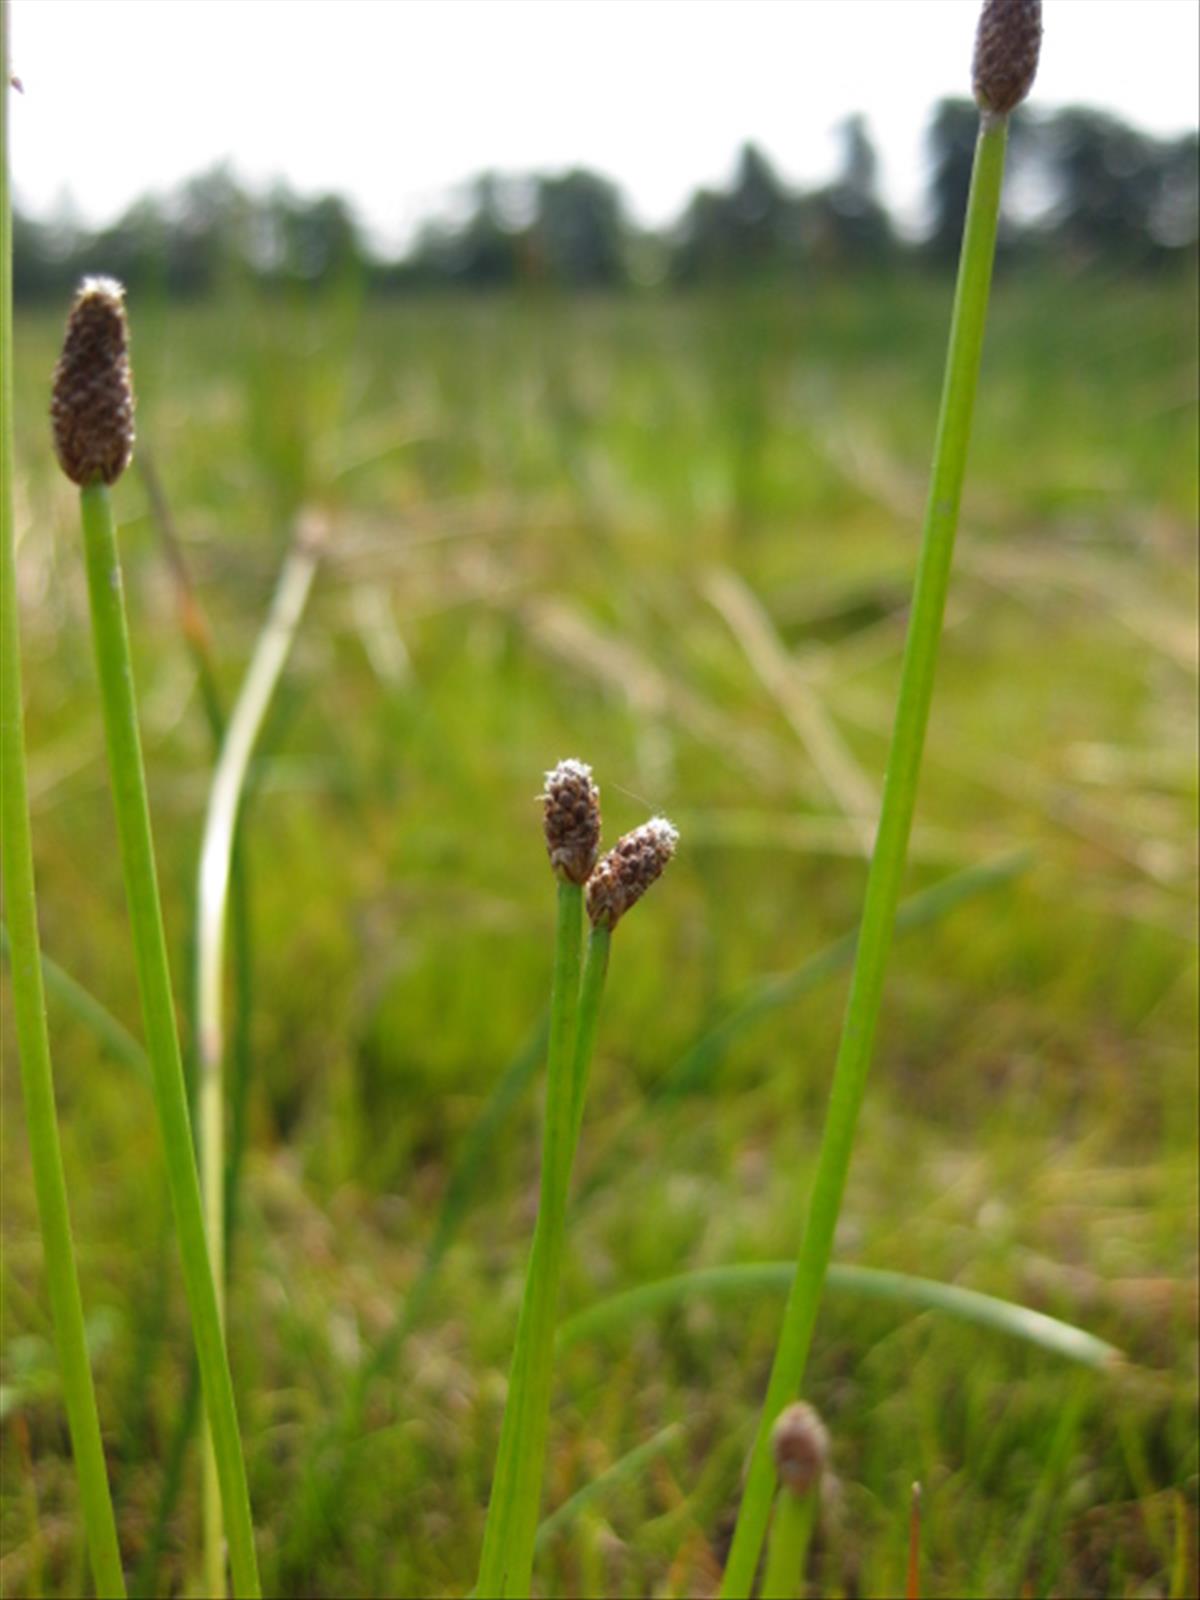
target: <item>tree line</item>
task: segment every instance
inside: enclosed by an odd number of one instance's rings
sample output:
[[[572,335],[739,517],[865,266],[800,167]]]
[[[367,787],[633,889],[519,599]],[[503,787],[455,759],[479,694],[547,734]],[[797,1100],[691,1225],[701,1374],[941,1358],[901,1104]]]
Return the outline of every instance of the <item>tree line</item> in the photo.
[[[715,284],[817,273],[881,271],[910,259],[948,268],[957,256],[978,117],[972,101],[946,99],[935,108],[928,135],[927,233],[916,243],[901,236],[879,194],[877,155],[863,117],[850,117],[839,127],[840,161],[831,183],[803,192],[787,186],[760,148],[745,145],[727,187],[696,191],[675,223],[661,231],[636,227],[615,184],[583,168],[555,175],[482,174],[469,185],[462,219],[426,223],[402,257],[388,258],[372,248],[347,201],[334,193],[306,199],[281,186],[252,195],[223,167],[191,179],[166,198],[143,197],[110,227],[88,231],[64,216],[48,223],[14,214],[14,291],[21,300],[61,298],[84,272],[103,270],[139,289],[155,287],[172,296],[202,296],[241,274],[266,282],[317,282],[352,275],[381,292],[456,287],[483,289],[542,283],[578,290]],[[1130,270],[1152,270],[1196,254],[1200,224],[1200,143],[1195,132],[1171,140],[1152,137],[1108,113],[1084,107],[1014,117],[1002,252],[1083,267],[1095,259]]]

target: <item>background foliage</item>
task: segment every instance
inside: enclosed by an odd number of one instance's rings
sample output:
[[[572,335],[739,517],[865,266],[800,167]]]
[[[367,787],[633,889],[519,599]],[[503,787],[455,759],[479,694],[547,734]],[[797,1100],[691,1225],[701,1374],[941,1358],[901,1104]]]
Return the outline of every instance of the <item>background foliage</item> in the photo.
[[[957,258],[978,118],[973,101],[948,99],[935,107],[928,136],[929,176],[924,237],[916,244],[900,236],[877,191],[877,160],[865,119],[853,115],[841,126],[841,167],[827,187],[796,193],[781,180],[762,151],[747,144],[727,189],[698,191],[674,225],[659,233],[636,226],[612,182],[585,169],[553,174],[482,174],[458,196],[457,221],[428,221],[401,259],[384,259],[363,235],[348,204],[338,195],[302,198],[283,187],[249,194],[224,167],[196,177],[165,198],[146,196],[110,227],[91,233],[65,214],[49,224],[14,218],[14,282],[17,299],[61,298],[97,263],[130,286],[189,296],[219,290],[232,275],[265,282],[309,282],[352,273],[380,291],[549,284],[585,289],[728,282],[894,267],[905,257],[952,269]],[[1019,112],[1014,122],[1003,255],[1086,263],[1103,261],[1145,271],[1194,254],[1198,236],[1197,135],[1156,139],[1101,111],[1072,107],[1052,113]]]

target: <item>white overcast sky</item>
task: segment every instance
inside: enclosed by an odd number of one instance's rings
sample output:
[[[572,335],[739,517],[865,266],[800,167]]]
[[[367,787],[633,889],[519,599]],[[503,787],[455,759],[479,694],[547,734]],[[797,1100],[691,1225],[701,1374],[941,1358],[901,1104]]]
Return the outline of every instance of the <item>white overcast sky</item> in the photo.
[[[743,139],[758,140],[787,177],[800,183],[824,180],[835,162],[834,125],[852,110],[866,113],[881,155],[881,176],[888,199],[911,219],[923,186],[922,134],[935,99],[969,92],[969,63],[979,0],[13,0],[12,54],[26,93],[12,99],[12,149],[17,200],[44,216],[67,196],[87,222],[111,221],[136,195],[165,189],[224,158],[252,185],[283,177],[304,193],[331,188],[346,194],[379,241],[398,243],[463,180],[484,168],[553,170],[581,162],[616,179],[640,219],[659,224],[675,214],[694,185],[724,180]],[[1196,126],[1200,68],[1199,0],[1044,0],[1045,40],[1035,102],[1046,108],[1080,101],[1108,108],[1154,133],[1179,133]]]

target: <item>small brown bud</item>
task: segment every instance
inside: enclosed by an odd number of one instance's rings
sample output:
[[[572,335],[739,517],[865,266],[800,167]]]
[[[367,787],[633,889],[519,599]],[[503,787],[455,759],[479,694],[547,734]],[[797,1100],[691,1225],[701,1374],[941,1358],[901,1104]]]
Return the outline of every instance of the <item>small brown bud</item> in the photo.
[[[1036,75],[1042,36],[1042,0],[984,0],[976,37],[973,67],[974,94],[980,110],[999,116],[1008,114],[1027,96]]]
[[[542,798],[544,835],[552,868],[562,881],[584,886],[595,867],[599,849],[601,819],[598,788],[592,779],[591,768],[578,760],[566,759],[546,775]]]
[[[662,873],[674,853],[678,840],[677,830],[664,818],[656,817],[622,837],[597,865],[587,884],[587,911],[593,926],[614,928],[622,915],[631,908]]]
[[[830,1445],[828,1432],[816,1411],[809,1405],[797,1402],[787,1407],[779,1415],[772,1431],[772,1445],[776,1469],[783,1484],[798,1497],[807,1495],[820,1483],[828,1465]]]
[[[81,488],[97,482],[112,485],[132,460],[134,437],[134,410],[123,287],[111,278],[88,278],[81,283],[69,314],[62,352],[54,373],[51,412],[55,450],[64,473]]]

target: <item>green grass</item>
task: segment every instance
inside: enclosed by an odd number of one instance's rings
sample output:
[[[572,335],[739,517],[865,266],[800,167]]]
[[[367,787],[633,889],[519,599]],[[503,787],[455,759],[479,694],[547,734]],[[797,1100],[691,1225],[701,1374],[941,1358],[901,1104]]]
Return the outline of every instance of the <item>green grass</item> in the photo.
[[[663,810],[683,834],[668,886],[622,930],[592,1076],[560,1302],[564,1319],[641,1283],[794,1254],[847,986],[841,961],[790,991],[759,988],[854,930],[865,878],[859,843],[761,667],[765,626],[876,794],[888,739],[948,314],[944,285],[901,282],[810,287],[793,299],[353,305],[131,306],[141,439],[154,452],[212,629],[227,704],[254,645],[297,504],[315,499],[330,515],[332,548],[253,770],[254,1085],[228,1326],[265,1592],[465,1593],[474,1581],[537,1189],[540,1073],[479,1161],[481,1181],[405,1336],[366,1394],[343,1504],[315,1530],[289,1524],[360,1372],[420,1281],[446,1188],[490,1094],[544,1010],[553,915],[535,795],[544,768],[570,752],[603,775],[606,839]],[[814,1550],[825,1592],[896,1593],[904,1580],[911,1481],[924,1484],[922,1578],[928,1595],[1192,1593],[1196,1581],[1195,707],[1196,308],[1190,283],[1001,277],[995,292],[950,606],[905,895],[1024,848],[1032,864],[898,941],[834,1258],[1022,1301],[1121,1347],[1130,1368],[1111,1377],[925,1309],[831,1293],[816,1325],[806,1393],[830,1426],[842,1521]],[[564,1353],[555,1374],[545,1513],[614,1473],[538,1546],[538,1592],[703,1593],[716,1588],[777,1330],[778,1295],[692,1299]],[[60,321],[18,317],[16,494],[33,823],[44,951],[141,1037],[96,721],[74,501],[51,460],[44,416]],[[150,1538],[187,1366],[187,1328],[148,1089],[52,986],[48,1000],[84,1305],[109,1331],[92,1356],[118,1520],[130,1571]],[[13,1051],[4,1051],[4,1405],[0,1570],[6,1592],[78,1593],[85,1556],[61,1413]],[[116,494],[173,969],[183,974],[211,752],[202,704],[140,481],[131,473]],[[200,1473],[193,1449],[168,1529],[162,1581],[177,1591],[198,1577]],[[747,585],[762,610],[755,639],[713,603],[715,568]],[[655,1092],[711,1028],[718,1038],[691,1093]],[[721,1026],[762,992],[748,1025]],[[633,1454],[673,1426],[667,1451]]]

